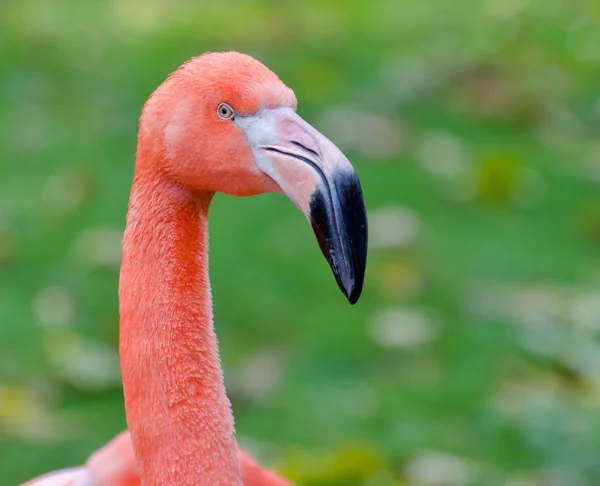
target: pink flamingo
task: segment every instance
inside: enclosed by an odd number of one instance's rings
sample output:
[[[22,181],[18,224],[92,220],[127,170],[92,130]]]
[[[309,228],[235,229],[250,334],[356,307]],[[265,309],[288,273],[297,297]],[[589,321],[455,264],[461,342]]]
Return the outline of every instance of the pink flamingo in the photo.
[[[123,244],[123,257],[120,279],[120,352],[128,432],[124,432],[89,458],[86,466],[50,474],[26,484],[30,486],[131,486],[141,484],[163,486],[283,486],[291,483],[258,465],[236,442],[230,404],[225,391],[213,324],[212,303],[208,272],[208,210],[215,191],[243,197],[266,192],[283,192],[307,217],[341,290],[352,304],[358,300],[363,286],[367,245],[367,221],[360,183],[350,163],[335,145],[297,115],[295,95],[273,72],[251,57],[234,52],[205,54],[186,63],[163,83],[145,104],[140,121],[135,171]]]

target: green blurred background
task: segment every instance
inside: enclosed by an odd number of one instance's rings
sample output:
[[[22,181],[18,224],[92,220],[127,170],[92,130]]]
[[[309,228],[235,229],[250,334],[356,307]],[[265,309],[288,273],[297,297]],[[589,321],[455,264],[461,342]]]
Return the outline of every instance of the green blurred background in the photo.
[[[363,298],[352,308],[344,301],[303,216],[279,195],[241,199],[218,195],[211,214],[211,267],[217,330],[239,438],[258,458],[303,485],[436,486],[576,486],[600,484],[600,6],[595,0],[352,0],[342,1],[6,0],[0,3],[0,484],[10,486],[42,472],[78,464],[125,426],[117,356],[118,321],[117,296],[120,244],[133,168],[138,115],[145,100],[170,72],[187,59],[208,50],[239,50],[255,56],[279,74],[298,96],[300,113],[346,151],[361,177],[370,219],[370,254]]]

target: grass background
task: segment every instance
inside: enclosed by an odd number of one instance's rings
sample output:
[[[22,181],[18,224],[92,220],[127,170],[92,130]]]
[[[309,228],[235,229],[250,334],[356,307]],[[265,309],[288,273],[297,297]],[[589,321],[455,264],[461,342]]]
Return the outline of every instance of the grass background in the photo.
[[[119,249],[133,167],[138,117],[145,98],[180,63],[207,50],[238,50],[254,55],[275,71],[298,94],[300,114],[331,138],[349,156],[361,178],[370,218],[370,251],[364,296],[354,308],[345,303],[302,215],[280,196],[268,195],[245,199],[217,196],[211,214],[211,268],[217,331],[240,441],[263,461],[303,485],[440,486],[590,486],[600,484],[600,109],[600,5],[597,0],[510,0],[186,1],[146,0],[78,1],[4,0],[0,5],[0,482],[10,486],[45,471],[78,464],[125,426],[117,358]]]

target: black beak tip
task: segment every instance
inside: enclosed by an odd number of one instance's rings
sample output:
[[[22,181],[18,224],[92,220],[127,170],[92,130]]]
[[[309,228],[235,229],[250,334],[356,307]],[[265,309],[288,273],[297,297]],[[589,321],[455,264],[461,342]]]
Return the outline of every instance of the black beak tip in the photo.
[[[339,286],[351,306],[357,303],[362,293],[364,280],[366,260],[364,260],[353,268],[353,276],[344,282],[339,280],[338,281]],[[336,280],[340,276],[336,275]],[[366,249],[365,251],[365,257],[366,255]]]
[[[365,259],[354,268],[354,278],[351,279],[349,284],[341,286],[342,290],[348,301],[353,306],[359,299],[362,293],[363,287],[364,278],[366,261],[366,249],[365,251]]]
[[[332,270],[339,287],[351,305],[357,302],[362,292],[366,265],[368,240],[367,217],[361,188],[356,173],[338,173],[333,178],[333,188],[321,187],[313,194],[310,204],[310,221],[322,252],[326,258]]]
[[[350,305],[354,305],[358,301],[362,291],[362,286],[360,287],[353,287],[344,291],[344,293]]]

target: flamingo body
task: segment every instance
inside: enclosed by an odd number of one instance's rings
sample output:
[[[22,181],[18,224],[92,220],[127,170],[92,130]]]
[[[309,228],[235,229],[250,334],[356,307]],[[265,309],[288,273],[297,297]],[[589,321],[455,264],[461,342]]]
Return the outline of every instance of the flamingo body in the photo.
[[[90,457],[85,466],[62,470],[47,474],[23,484],[22,486],[140,486],[140,480],[136,467],[133,449],[130,434],[126,431],[121,433]],[[254,460],[250,454],[243,449],[238,448],[238,457],[244,486],[292,486],[289,482],[275,473],[263,467]]]
[[[285,194],[307,217],[342,292],[352,305],[361,294],[366,263],[367,223],[361,187],[352,166],[336,146],[296,114],[296,95],[270,70],[250,56],[231,52],[205,54],[186,63],[156,90],[145,105],[140,120],[135,170],[124,237],[119,289],[121,367],[128,429],[90,457],[85,466],[44,476],[27,486],[289,486],[287,481],[257,464],[247,453],[237,447],[230,404],[225,391],[213,321],[208,268],[208,211],[216,191],[240,197],[274,191]]]

